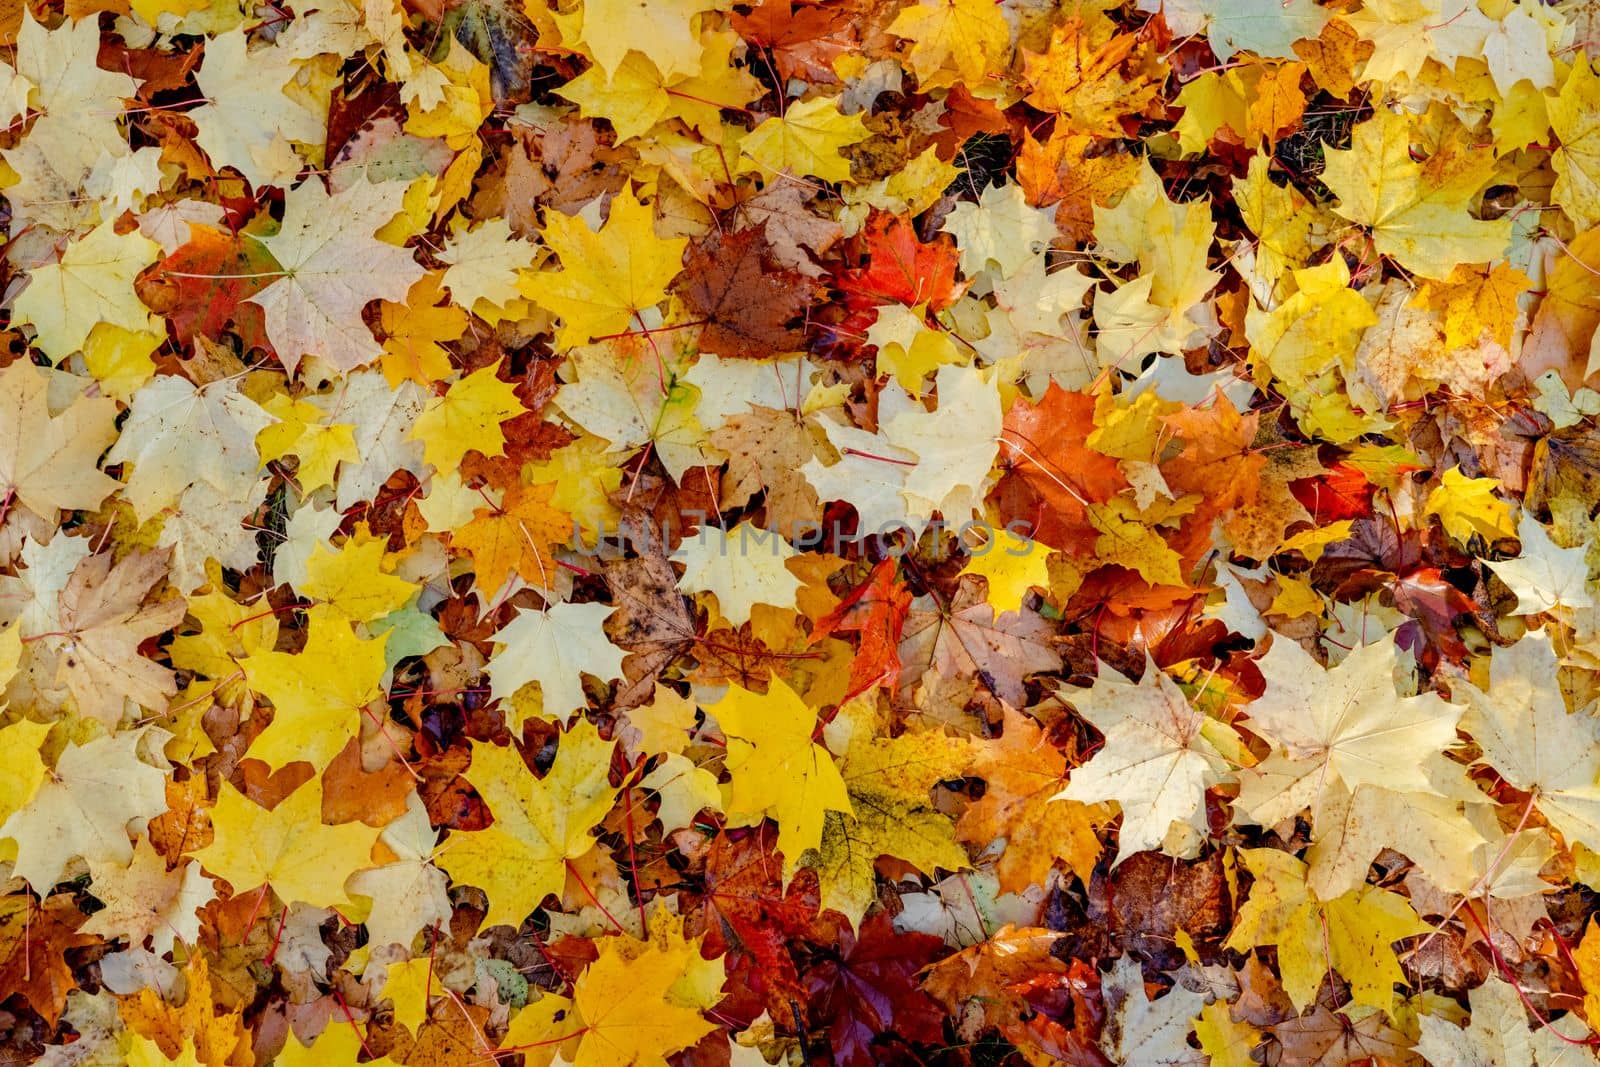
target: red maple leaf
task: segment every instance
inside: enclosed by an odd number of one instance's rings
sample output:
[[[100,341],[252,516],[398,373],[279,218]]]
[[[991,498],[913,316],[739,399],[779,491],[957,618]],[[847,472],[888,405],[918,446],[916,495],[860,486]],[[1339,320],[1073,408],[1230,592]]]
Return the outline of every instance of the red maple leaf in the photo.
[[[828,1027],[834,1062],[847,1067],[862,1067],[894,1060],[890,1054],[897,1043],[941,1041],[944,1012],[920,986],[918,972],[946,950],[942,938],[915,932],[896,933],[891,919],[881,910],[862,922],[859,933],[840,927],[837,945],[807,971],[803,980],[811,998],[811,1013],[818,1022]]]
[[[751,832],[724,832],[713,840],[706,855],[703,894],[699,908],[691,914],[691,933],[704,933],[706,954],[725,957],[731,995],[720,1010],[736,1015],[748,1014],[753,1018],[765,1007],[781,1025],[794,1025],[794,1010],[807,1000],[789,945],[803,941],[818,911],[817,882],[808,875],[799,876],[784,890],[782,856],[775,851],[776,832],[769,823]]]
[[[1127,485],[1117,460],[1087,447],[1087,436],[1094,431],[1095,398],[1088,393],[1070,392],[1052,384],[1036,405],[1020,398],[1008,412],[1003,424],[1001,458],[1010,468],[997,488],[994,500],[1007,524],[1018,519],[1032,526],[1034,539],[1066,552],[1080,552],[1093,544],[1097,532],[1087,523],[1087,505],[1108,501]]]
[[[864,582],[852,591],[831,611],[817,621],[811,637],[812,645],[838,632],[854,632],[860,635],[858,650],[851,664],[851,683],[846,700],[876,685],[894,688],[902,671],[898,648],[906,617],[913,598],[899,578],[895,559],[885,559],[877,564]]]

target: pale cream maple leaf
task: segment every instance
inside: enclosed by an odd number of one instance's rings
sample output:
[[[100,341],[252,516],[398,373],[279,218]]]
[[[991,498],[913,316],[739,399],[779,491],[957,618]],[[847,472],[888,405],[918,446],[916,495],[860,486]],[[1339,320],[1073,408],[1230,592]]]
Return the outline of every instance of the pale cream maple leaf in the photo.
[[[228,497],[255,483],[262,462],[254,439],[259,432],[278,420],[240,390],[242,380],[228,377],[199,387],[177,375],[162,375],[151,380],[134,394],[130,413],[107,461],[132,465],[123,494],[140,521],[147,521],[160,511],[177,504],[186,489],[201,481]]]
[[[1324,669],[1294,641],[1278,633],[1257,664],[1268,685],[1260,698],[1249,705],[1247,727],[1274,743],[1274,752],[1256,767],[1239,772],[1242,789],[1236,810],[1257,824],[1271,825],[1308,807],[1319,824],[1324,805],[1340,791],[1370,785],[1402,792],[1427,793],[1434,790],[1428,772],[1428,759],[1452,743],[1461,709],[1430,693],[1404,697],[1397,693],[1393,675],[1399,661],[1393,640],[1387,638],[1354,649],[1335,669]]]
[[[1053,797],[1088,804],[1116,801],[1124,813],[1114,867],[1136,852],[1157,848],[1181,856],[1194,856],[1206,832],[1205,791],[1229,779],[1227,764],[1205,732],[1209,722],[1213,731],[1229,730],[1192,707],[1180,689],[1147,653],[1144,676],[1134,684],[1102,664],[1090,691],[1060,689],[1057,693],[1103,734],[1105,743],[1088,762],[1072,771],[1067,787]]]
[[[1525,511],[1518,522],[1518,539],[1522,545],[1522,553],[1514,559],[1502,561],[1487,561],[1490,568],[1519,598],[1512,614],[1533,615],[1559,608],[1586,609],[1597,607],[1588,578],[1584,547],[1562,548],[1553,542],[1543,525]]]
[[[1095,343],[1098,366],[1103,369],[1136,369],[1142,358],[1153,353],[1182,351],[1193,330],[1191,324],[1174,324],[1170,310],[1151,302],[1154,275],[1146,273],[1110,290],[1096,289],[1093,304],[1093,317],[1097,328]]]
[[[746,522],[727,530],[704,526],[693,538],[687,537],[670,558],[686,567],[676,587],[683,592],[710,592],[716,596],[719,613],[736,627],[748,621],[755,604],[766,604],[793,610],[801,581],[785,567],[785,561],[798,555],[781,533],[765,531]]]
[[[369,944],[376,946],[398,944],[408,947],[422,929],[448,921],[451,914],[446,875],[431,862],[439,834],[432,828],[421,798],[414,792],[407,797],[407,812],[385,827],[378,840],[381,851],[386,849],[393,859],[352,875],[346,884],[349,893],[371,899],[372,909],[365,921]]]
[[[249,299],[263,308],[267,332],[282,363],[293,375],[304,355],[314,355],[342,375],[380,357],[384,352],[361,317],[363,307],[373,300],[403,301],[412,284],[426,272],[406,250],[376,239],[373,234],[392,219],[400,207],[407,186],[401,182],[356,183],[330,196],[318,178],[311,178],[287,193],[282,226],[275,235],[260,239],[282,269],[282,276]]]
[[[286,584],[298,591],[309,581],[308,562],[318,545],[332,551],[332,538],[340,524],[342,516],[338,510],[330,507],[320,507],[314,500],[308,500],[292,512],[284,529],[284,539],[274,551],[271,560],[274,579],[281,584]]]
[[[1535,1057],[1533,1033],[1530,1029],[1526,1011],[1515,989],[1508,983],[1492,975],[1487,981],[1469,991],[1470,1023],[1464,1028],[1450,1019],[1428,1014],[1418,1016],[1421,1035],[1415,1050],[1435,1067],[1534,1067],[1538,1064],[1553,1065],[1571,1058],[1573,1067],[1581,1062],[1576,1056],[1553,1061]]]
[[[1472,0],[1374,0],[1346,17],[1362,38],[1373,43],[1374,51],[1363,69],[1362,78],[1388,82],[1402,76],[1415,80],[1430,57],[1451,70],[1462,56],[1481,55],[1493,23]]]
[[[187,113],[199,129],[197,141],[217,167],[233,167],[258,189],[265,185],[288,185],[303,165],[288,142],[320,145],[326,138],[326,109],[315,109],[299,94],[284,91],[286,86],[299,73],[291,52],[276,45],[249,50],[247,30],[240,28],[208,38],[201,68],[194,77],[207,102]]]
[[[659,801],[658,816],[664,832],[670,834],[690,824],[703,809],[719,810],[722,806],[722,793],[716,775],[696,765],[685,755],[670,752],[641,783],[641,787],[652,792]]]
[[[1475,809],[1493,806],[1469,781],[1460,765],[1435,752],[1424,762],[1434,790],[1428,792],[1393,790],[1367,783],[1348,791],[1338,787],[1324,790],[1316,815],[1315,840],[1305,856],[1308,866],[1307,885],[1320,899],[1332,899],[1359,888],[1366,880],[1372,863],[1386,847],[1407,856],[1433,885],[1450,892],[1466,893],[1487,873],[1483,852],[1505,842],[1503,836],[1487,839],[1474,820]]]
[[[171,567],[168,577],[174,587],[187,596],[211,580],[207,572],[207,562],[213,560],[231,570],[242,572],[250,569],[260,558],[260,547],[250,521],[264,504],[270,488],[270,477],[243,479],[224,492],[205,482],[198,482],[185,490],[178,503],[163,520],[157,546],[171,551]],[[243,491],[242,498],[230,494]]]
[[[585,673],[606,682],[621,676],[624,653],[607,638],[601,625],[616,609],[609,605],[593,603],[560,603],[543,610],[520,609],[515,617],[491,637],[498,649],[487,664],[493,699],[508,701],[524,684],[539,682],[543,700],[542,711],[545,718],[561,718],[587,704],[580,676]]]
[[[144,837],[137,839],[130,863],[95,857],[87,860],[91,876],[90,893],[104,905],[81,929],[108,939],[125,938],[135,949],[149,936],[154,951],[159,955],[171,950],[176,940],[192,946],[198,942],[201,923],[197,910],[216,897],[214,885],[201,871],[199,865],[186,860],[170,871],[165,857]]]
[[[1148,293],[1138,290],[1150,304],[1165,311],[1166,328],[1186,334],[1195,328],[1206,313],[1206,297],[1222,276],[1209,267],[1209,253],[1216,230],[1208,200],[1202,198],[1181,203],[1172,201],[1148,160],[1140,169],[1137,183],[1123,195],[1114,208],[1094,207],[1096,245],[1111,257],[1127,263],[1136,259],[1141,266],[1140,277],[1150,278]]]
[[[119,158],[129,154],[128,140],[117,124],[127,101],[135,96],[140,82],[124,72],[104,69],[97,63],[102,37],[95,17],[66,18],[55,30],[47,30],[25,9],[16,36],[16,74],[32,87],[31,103],[40,114],[19,144],[2,154],[21,180],[6,190],[15,223],[41,223],[66,232],[111,219],[94,198],[80,197],[81,187],[103,154]]]
[[[59,628],[60,608],[59,597],[77,566],[91,553],[92,545],[87,539],[61,533],[42,543],[26,537],[18,556],[20,564],[17,575],[0,577],[0,620],[7,626],[15,625],[21,636],[32,639]]]
[[[996,278],[1009,278],[1042,255],[1057,234],[1053,211],[1029,206],[1020,184],[1010,183],[986,188],[977,203],[961,202],[955,206],[940,229],[955,236],[960,252],[961,271],[970,279],[993,267]]]
[[[1146,992],[1140,961],[1132,956],[1124,955],[1115,960],[1102,982],[1107,1017],[1099,1045],[1113,1063],[1148,1065],[1152,1067],[1197,1067],[1208,1062],[1207,1056],[1187,1045],[1187,1038],[1207,998],[1178,984],[1153,1002]]]
[[[1532,631],[1511,647],[1492,650],[1488,691],[1468,685],[1462,687],[1468,702],[1460,724],[1482,750],[1481,762],[1492,766],[1509,784],[1527,793],[1547,820],[1569,840],[1600,852],[1600,722],[1589,708],[1570,714],[1555,680],[1560,666],[1547,634]]]
[[[519,270],[529,268],[538,253],[538,247],[513,237],[508,219],[502,217],[486,220],[470,230],[463,225],[455,226],[438,259],[448,265],[442,281],[449,290],[454,303],[477,314],[491,323],[503,313],[506,306],[522,299],[517,283]]]
[[[87,398],[77,394],[65,408],[51,406],[51,374],[21,359],[0,371],[0,485],[0,489],[42,518],[53,520],[58,509],[93,509],[119,484],[98,469],[98,457],[116,438],[117,402],[107,397]]]
[[[829,464],[813,456],[801,466],[800,471],[822,501],[846,501],[856,508],[859,519],[858,529],[864,533],[876,534],[888,531],[900,523],[911,523],[914,532],[920,532],[921,523],[913,523],[904,493],[908,470],[918,462],[915,454],[890,442],[884,437],[832,419],[823,418],[818,420],[839,461]]]
[[[659,370],[650,359],[595,345],[572,349],[562,385],[553,403],[575,425],[607,441],[614,450],[627,451],[650,443],[672,477],[680,479],[688,468],[716,463],[718,459],[694,413],[699,391],[681,380],[671,379],[663,392]]]
[[[1066,388],[1079,388],[1088,384],[1100,369],[1093,342],[1087,337],[1085,316],[1081,313],[1084,295],[1094,287],[1094,279],[1071,267],[1047,273],[1045,256],[1034,256],[1015,273],[994,285],[995,308],[987,314],[988,336],[969,342],[989,362],[1020,355],[1031,386],[1038,377],[1038,392],[1042,392],[1052,379]]]
[[[1317,37],[1330,13],[1312,0],[1243,0],[1233,3],[1221,4],[1206,0],[1139,0],[1140,11],[1161,12],[1170,31],[1176,36],[1187,37],[1206,31],[1211,49],[1219,60],[1227,61],[1239,50],[1249,51],[1261,58],[1292,58],[1295,54],[1291,45],[1297,40]]]
[[[0,837],[16,841],[18,853],[15,870],[39,895],[47,894],[74,858],[129,864],[135,853],[128,832],[130,825],[140,824],[166,810],[166,772],[160,749],[171,735],[160,729],[149,727],[101,737],[83,744],[68,743],[57,760],[52,773],[44,779],[30,801],[0,824]],[[159,766],[141,759],[141,754],[162,762]]]
[[[425,469],[422,443],[410,434],[430,395],[415,382],[406,381],[391,389],[380,370],[352,373],[344,379],[335,404],[328,417],[330,422],[354,425],[355,445],[360,457],[356,462],[345,461],[339,465],[336,483],[336,506],[341,512],[374,497],[387,479],[400,470],[421,478]]]
[[[892,445],[916,457],[916,464],[908,470],[902,493],[911,512],[925,516],[939,510],[947,521],[965,522],[979,505],[998,451],[1003,418],[997,380],[974,367],[944,366],[935,375],[939,406],[931,412],[916,406],[889,419],[883,427],[884,436]]]
[[[145,604],[149,591],[164,577],[168,564],[166,552],[134,552],[113,565],[111,553],[87,557],[77,566],[59,596],[58,632],[41,636],[41,649],[34,654],[54,656],[58,680],[64,683],[76,701],[79,713],[114,729],[120,721],[130,700],[140,707],[161,713],[177,687],[173,671],[138,652],[141,642],[173,629],[184,616],[186,603],[178,597]]]

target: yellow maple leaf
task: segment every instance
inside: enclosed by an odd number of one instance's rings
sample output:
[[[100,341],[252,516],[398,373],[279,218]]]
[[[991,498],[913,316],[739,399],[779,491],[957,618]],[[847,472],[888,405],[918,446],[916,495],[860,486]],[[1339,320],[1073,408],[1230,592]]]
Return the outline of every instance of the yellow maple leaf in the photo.
[[[615,72],[630,52],[642,53],[666,75],[691,75],[698,68],[699,46],[692,29],[694,16],[701,12],[727,6],[719,0],[653,0],[649,3],[640,3],[635,0],[583,0],[581,30],[572,38],[580,51],[589,56],[607,73]]]
[[[1320,616],[1324,608],[1324,599],[1307,579],[1286,575],[1278,575],[1276,580],[1279,588],[1267,610],[1267,614],[1277,614],[1291,619],[1306,615]]]
[[[1586,56],[1578,56],[1556,99],[1548,104],[1550,127],[1562,144],[1552,155],[1552,163],[1558,174],[1551,196],[1580,228],[1587,228],[1600,221],[1600,75]]]
[[[402,607],[418,590],[413,583],[390,573],[393,564],[387,562],[386,539],[351,537],[335,552],[320,544],[314,545],[306,566],[307,578],[296,587],[302,595],[326,605],[332,614],[343,617],[354,623],[367,623],[388,615]]]
[[[404,130],[419,137],[440,137],[453,149],[461,150],[474,140],[479,127],[493,110],[494,99],[491,89],[489,67],[452,36],[448,52],[440,63],[426,67],[422,82],[429,88],[429,98],[414,97],[408,101],[408,116]]]
[[[584,856],[596,844],[591,832],[611,810],[618,792],[608,781],[613,742],[602,740],[593,724],[581,719],[561,740],[551,769],[542,779],[532,776],[516,747],[474,743],[471,767],[463,775],[483,798],[496,820],[486,830],[452,833],[436,860],[457,882],[476,886],[488,894],[489,906],[483,924],[516,926],[550,894],[560,894],[566,881],[568,861]]]
[[[870,134],[859,114],[845,115],[840,111],[838,98],[821,97],[791,104],[782,116],[766,119],[741,142],[740,172],[759,172],[770,180],[776,174],[786,172],[800,177],[809,176],[832,182],[843,182],[850,178],[850,163],[840,150],[866,139]]]
[[[239,894],[268,884],[284,902],[302,902],[317,907],[347,908],[350,902],[343,885],[352,873],[372,866],[370,853],[380,831],[358,822],[332,826],[322,823],[322,779],[313,778],[290,793],[269,811],[226,783],[209,815],[216,836],[212,843],[192,853],[206,870],[230,883]]]
[[[1050,584],[1048,562],[1051,552],[1049,548],[1005,530],[997,530],[987,543],[973,550],[961,574],[981,575],[987,582],[987,599],[997,614],[1020,611],[1026,593],[1033,587],[1048,588]]]
[[[201,1067],[201,1061],[197,1059],[195,1046],[191,1040],[184,1041],[179,1051],[170,1057],[154,1040],[136,1034],[131,1037],[123,1063],[128,1067],[164,1067],[169,1064],[173,1067]]]
[[[56,363],[82,349],[96,323],[106,322],[133,332],[149,332],[153,321],[148,308],[135,293],[132,279],[155,260],[160,247],[137,230],[118,235],[110,219],[68,246],[58,262],[33,269],[28,285],[13,303],[13,323],[35,327],[35,345]]]
[[[354,426],[350,424],[325,424],[326,413],[315,404],[280,393],[272,395],[262,407],[277,420],[257,433],[256,442],[263,464],[293,454],[299,459],[295,477],[307,494],[332,483],[339,462],[359,460],[360,454],[355,442]]]
[[[457,340],[465,332],[469,319],[465,311],[448,303],[441,303],[445,296],[441,272],[430,272],[413,284],[404,303],[385,301],[380,303],[380,327],[384,335],[381,368],[392,389],[405,379],[428,385],[445,378],[452,372],[449,356],[440,343]]]
[[[1009,56],[1010,28],[998,7],[989,0],[921,0],[902,9],[888,28],[888,32],[913,42],[907,62],[917,77],[919,89],[924,92],[962,82],[970,88],[982,89],[987,76],[1000,70]]]
[[[515,387],[497,377],[498,363],[467,375],[452,384],[444,395],[431,398],[413,425],[410,436],[422,442],[426,461],[440,472],[454,472],[468,451],[477,451],[488,457],[504,454],[504,439],[499,425],[525,411],[515,394]]]
[[[1219,999],[1205,1005],[1195,1023],[1195,1033],[1203,1052],[1210,1057],[1210,1067],[1253,1067],[1252,1051],[1260,1042],[1264,1033],[1246,1021],[1233,1019],[1227,1001]]]
[[[409,960],[393,962],[388,965],[383,984],[377,994],[378,998],[393,1001],[395,1019],[415,1034],[427,1017],[429,995],[442,995],[443,987],[435,973],[433,959],[425,954]]]
[[[728,737],[727,766],[732,778],[726,810],[730,819],[749,819],[771,814],[779,824],[778,849],[784,853],[786,872],[792,872],[803,853],[820,845],[827,811],[853,813],[847,788],[829,751],[812,740],[817,715],[780,679],[773,677],[764,695],[733,685],[716,704],[706,707]]]
[[[725,977],[724,961],[702,959],[699,939],[683,938],[683,919],[658,912],[651,917],[648,941],[625,936],[602,938],[598,956],[575,981],[571,1000],[551,995],[518,1013],[500,1046],[504,1049],[559,1044],[565,1035],[574,1038],[566,1053],[574,1067],[623,1067],[662,1062],[717,1028],[702,1014],[720,1001]],[[563,1017],[569,1007],[576,1017]]]
[[[0,730],[0,760],[9,771],[0,781],[0,821],[8,819],[31,800],[46,777],[47,769],[38,752],[51,728],[48,724],[20,720]],[[2,838],[0,842],[0,860],[16,861],[17,856],[17,841],[11,838]],[[15,626],[7,632],[17,632]]]
[[[731,52],[739,38],[728,32],[704,33],[698,73],[688,76],[667,76],[642,52],[630,52],[609,75],[598,64],[556,90],[557,94],[579,105],[581,114],[611,121],[619,142],[644,134],[661,123],[677,117],[710,139],[721,140],[721,109],[738,109],[761,96],[760,83],[745,70],[731,64]]]
[[[1459,265],[1445,282],[1425,282],[1414,298],[1414,304],[1443,314],[1445,329],[1445,348],[1454,350],[1474,344],[1485,332],[1502,348],[1510,348],[1519,313],[1519,296],[1533,285],[1528,276],[1508,263],[1499,263],[1491,270]]]
[[[1142,514],[1133,501],[1125,497],[1118,497],[1104,504],[1091,505],[1088,510],[1089,520],[1100,533],[1095,542],[1095,554],[1103,562],[1118,565],[1136,572],[1152,585],[1182,586],[1186,584],[1179,554],[1169,546],[1154,524],[1161,520],[1164,508],[1161,500],[1155,503],[1156,512]]]
[[[1600,1020],[1600,933],[1596,933],[1596,925],[1592,916],[1580,944],[1572,951],[1573,959],[1577,966],[1579,978],[1584,990],[1584,1015],[1591,1020]]]
[[[1444,146],[1425,166],[1411,157],[1413,127],[1406,117],[1382,106],[1372,117],[1355,128],[1351,149],[1327,151],[1323,181],[1338,198],[1336,213],[1371,230],[1377,252],[1393,257],[1403,268],[1428,278],[1447,279],[1458,264],[1487,262],[1503,255],[1511,237],[1511,220],[1484,221],[1473,218],[1468,210],[1472,197],[1493,178],[1495,163],[1492,150]]]
[[[387,635],[368,641],[356,636],[348,619],[328,606],[318,605],[309,610],[305,650],[297,653],[261,651],[239,661],[251,689],[268,698],[273,704],[273,721],[254,739],[247,754],[276,768],[295,761],[307,761],[320,770],[359,732],[361,709],[383,694],[380,684],[385,668],[384,646]]]
[[[145,330],[133,331],[111,323],[102,322],[95,325],[84,343],[83,354],[85,366],[106,393],[125,403],[154,375],[156,366],[152,357],[166,339],[162,335]]]
[[[1394,985],[1407,980],[1391,947],[1393,942],[1431,931],[1431,926],[1419,918],[1406,898],[1375,886],[1362,886],[1330,901],[1320,901],[1306,888],[1307,865],[1292,855],[1271,848],[1240,850],[1239,855],[1255,880],[1225,946],[1242,952],[1261,945],[1276,945],[1284,988],[1298,1011],[1313,1001],[1325,975],[1332,970],[1349,982],[1353,1001],[1393,1013],[1395,1009]]]
[[[480,590],[491,595],[502,588],[510,574],[515,573],[529,581],[549,588],[555,567],[553,549],[567,542],[572,532],[572,517],[550,504],[557,488],[553,482],[529,486],[514,486],[507,490],[499,507],[478,508],[471,521],[454,532],[452,545],[471,554]]]
[[[641,203],[629,189],[612,199],[608,219],[598,232],[581,219],[550,210],[545,215],[544,240],[560,259],[563,270],[525,273],[518,286],[526,297],[561,317],[556,343],[561,346],[581,345],[595,338],[626,331],[639,313],[657,304],[666,295],[666,287],[680,272],[686,238],[657,238],[653,222],[654,209]]]
[[[359,1028],[354,1021],[336,1015],[309,1046],[304,1045],[291,1034],[281,1051],[273,1061],[274,1067],[370,1067],[397,1067],[396,1061],[387,1056],[364,1058],[368,1051]]]
[[[553,451],[548,460],[525,465],[524,476],[533,483],[550,483],[556,487],[548,502],[552,507],[571,516],[575,524],[587,532],[597,531],[618,518],[618,509],[610,495],[621,485],[623,473],[617,463],[617,455],[604,439],[587,434],[568,445]]]
[[[877,712],[874,697],[847,703],[829,727],[829,736],[846,748],[838,768],[848,790],[851,812],[829,811],[814,864],[819,877],[821,908],[837,910],[857,926],[877,897],[875,865],[880,856],[889,855],[930,875],[937,869],[955,871],[970,867],[965,851],[955,837],[953,820],[935,807],[931,794],[938,782],[961,777],[972,758],[972,745],[939,729],[910,731],[893,738],[887,737],[887,724]]]
[[[1430,492],[1425,505],[1426,513],[1438,515],[1447,533],[1464,543],[1474,534],[1480,535],[1491,544],[1498,539],[1515,537],[1517,532],[1511,505],[1494,495],[1500,484],[1495,478],[1467,478],[1458,467],[1453,467],[1443,473],[1440,484]]]
[[[1109,35],[1103,19],[1091,28],[1079,17],[1071,17],[1054,28],[1046,53],[1025,53],[1024,77],[1031,90],[1026,100],[1040,110],[1060,115],[1063,125],[1053,136],[1069,131],[1114,138],[1122,136],[1121,118],[1141,111],[1155,99],[1158,86],[1144,73],[1125,78],[1119,69],[1129,60],[1138,41],[1136,34]]]
[[[278,635],[278,617],[258,605],[241,605],[222,593],[213,591],[189,597],[186,613],[200,625],[197,633],[181,633],[173,639],[169,647],[174,666],[192,671],[207,679],[219,680],[241,674],[239,662],[242,658],[273,649]]]

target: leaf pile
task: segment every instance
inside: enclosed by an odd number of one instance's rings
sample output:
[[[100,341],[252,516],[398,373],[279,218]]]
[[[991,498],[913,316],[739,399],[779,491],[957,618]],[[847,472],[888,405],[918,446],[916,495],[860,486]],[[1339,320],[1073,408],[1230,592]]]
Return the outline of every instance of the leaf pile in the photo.
[[[0,152],[7,343],[0,387],[0,1061],[64,1065],[629,1064],[1560,1064],[1600,1063],[1600,598],[1591,575],[1600,563],[1600,13],[1589,0],[1125,0],[265,0],[74,0],[0,8]]]

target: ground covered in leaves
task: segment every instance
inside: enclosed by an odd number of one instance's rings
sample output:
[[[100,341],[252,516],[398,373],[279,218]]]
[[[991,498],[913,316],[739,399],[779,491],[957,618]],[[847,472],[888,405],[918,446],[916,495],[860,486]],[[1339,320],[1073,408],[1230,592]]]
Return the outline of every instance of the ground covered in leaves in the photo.
[[[1600,8],[1590,0],[1128,0],[269,0],[0,2],[0,158],[8,344],[0,377],[0,1064],[639,1064],[1419,1064],[1524,1067],[1599,1063],[1600,699],[1600,429],[1600,106]]]

